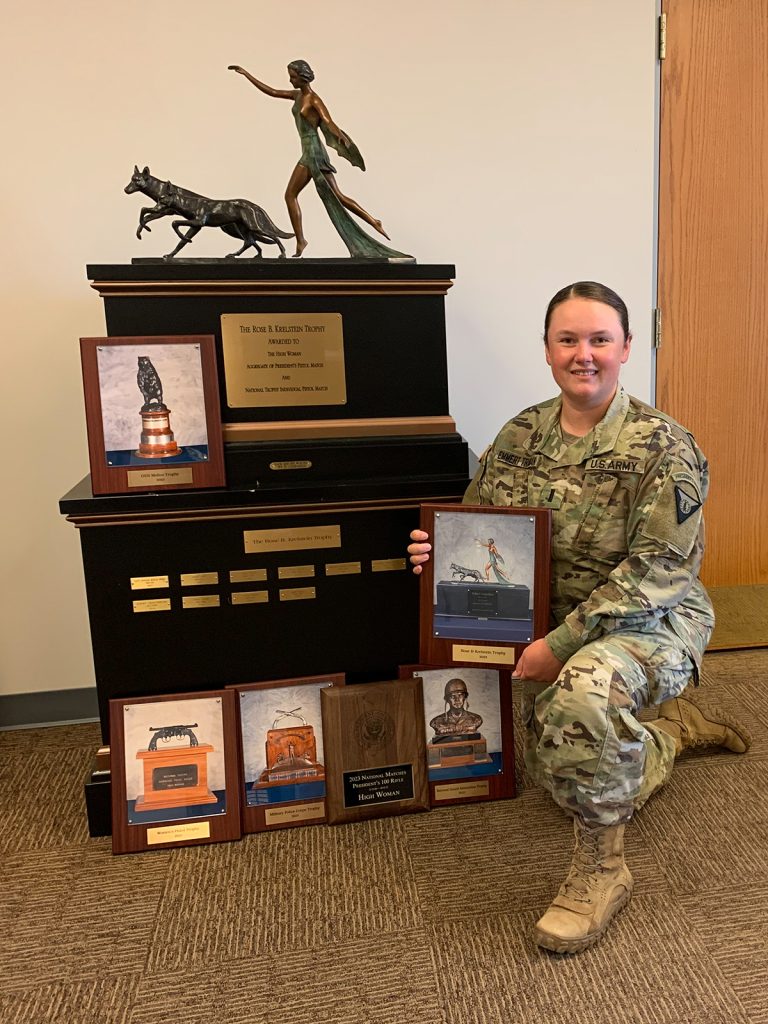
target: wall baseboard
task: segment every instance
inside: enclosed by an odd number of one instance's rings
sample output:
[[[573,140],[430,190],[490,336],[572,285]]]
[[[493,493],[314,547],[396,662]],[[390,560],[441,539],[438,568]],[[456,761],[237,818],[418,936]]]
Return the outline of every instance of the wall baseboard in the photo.
[[[0,730],[40,726],[48,726],[98,720],[99,714],[97,692],[96,687],[17,694],[0,695]]]

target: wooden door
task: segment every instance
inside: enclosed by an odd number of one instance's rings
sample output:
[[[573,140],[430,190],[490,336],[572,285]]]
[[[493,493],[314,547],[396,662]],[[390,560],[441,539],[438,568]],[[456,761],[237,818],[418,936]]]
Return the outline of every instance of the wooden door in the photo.
[[[703,578],[711,586],[768,584],[768,3],[764,0],[664,0],[663,9],[667,16],[667,44],[661,72],[661,102],[658,301],[662,312],[662,340],[657,363],[656,405],[692,430],[710,461],[711,488],[706,510],[707,546]]]

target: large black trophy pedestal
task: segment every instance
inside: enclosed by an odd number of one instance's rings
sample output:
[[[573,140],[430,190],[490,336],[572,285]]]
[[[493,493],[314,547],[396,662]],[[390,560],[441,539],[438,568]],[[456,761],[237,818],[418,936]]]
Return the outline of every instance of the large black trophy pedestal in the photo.
[[[459,500],[469,480],[469,452],[449,415],[443,297],[452,282],[454,267],[344,260],[220,260],[207,262],[143,261],[128,265],[88,266],[88,276],[104,299],[108,336],[212,334],[216,342],[227,486],[220,490],[93,496],[87,477],[63,498],[59,507],[80,532],[103,737],[108,744],[108,705],[111,698],[202,690],[239,683],[343,671],[350,683],[396,678],[398,665],[418,663],[418,584],[405,560],[408,533],[419,525],[419,503]],[[337,349],[321,356],[329,365],[313,372],[313,333],[337,334]],[[250,335],[233,368],[232,333]],[[268,362],[265,378],[276,404],[265,401],[258,368]],[[232,380],[245,382],[235,398]],[[242,396],[258,392],[251,405]]]

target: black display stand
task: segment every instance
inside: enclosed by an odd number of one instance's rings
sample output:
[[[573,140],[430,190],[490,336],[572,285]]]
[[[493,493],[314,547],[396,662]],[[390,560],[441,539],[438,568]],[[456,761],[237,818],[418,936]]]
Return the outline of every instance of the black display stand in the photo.
[[[109,699],[209,689],[237,683],[344,671],[350,683],[396,678],[399,665],[418,662],[418,584],[406,562],[407,534],[419,525],[419,503],[459,500],[468,482],[470,456],[449,415],[444,300],[455,272],[452,266],[304,259],[300,260],[137,261],[128,265],[92,265],[87,268],[92,285],[104,299],[108,336],[212,334],[216,340],[227,481],[226,489],[94,496],[87,477],[61,499],[60,509],[80,532],[103,739],[109,744]],[[344,405],[243,409],[229,405],[225,382],[221,319],[226,313],[337,313],[342,317],[346,392]],[[247,536],[269,531],[332,532],[337,546],[249,552]],[[85,785],[91,835],[107,834],[108,780],[101,769]],[[297,428],[287,434],[270,434],[274,419]],[[322,427],[333,420],[332,437]]]

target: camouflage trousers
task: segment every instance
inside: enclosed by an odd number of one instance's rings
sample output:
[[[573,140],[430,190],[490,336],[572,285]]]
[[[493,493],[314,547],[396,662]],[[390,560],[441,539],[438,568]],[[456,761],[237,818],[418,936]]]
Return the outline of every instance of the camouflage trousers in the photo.
[[[606,826],[625,822],[670,777],[676,747],[671,736],[649,723],[640,723],[635,714],[642,708],[678,696],[693,678],[695,669],[692,659],[669,626],[650,633],[621,631],[587,644],[568,660],[554,684],[523,680],[522,715],[526,729],[525,760],[529,773],[565,810]]]

